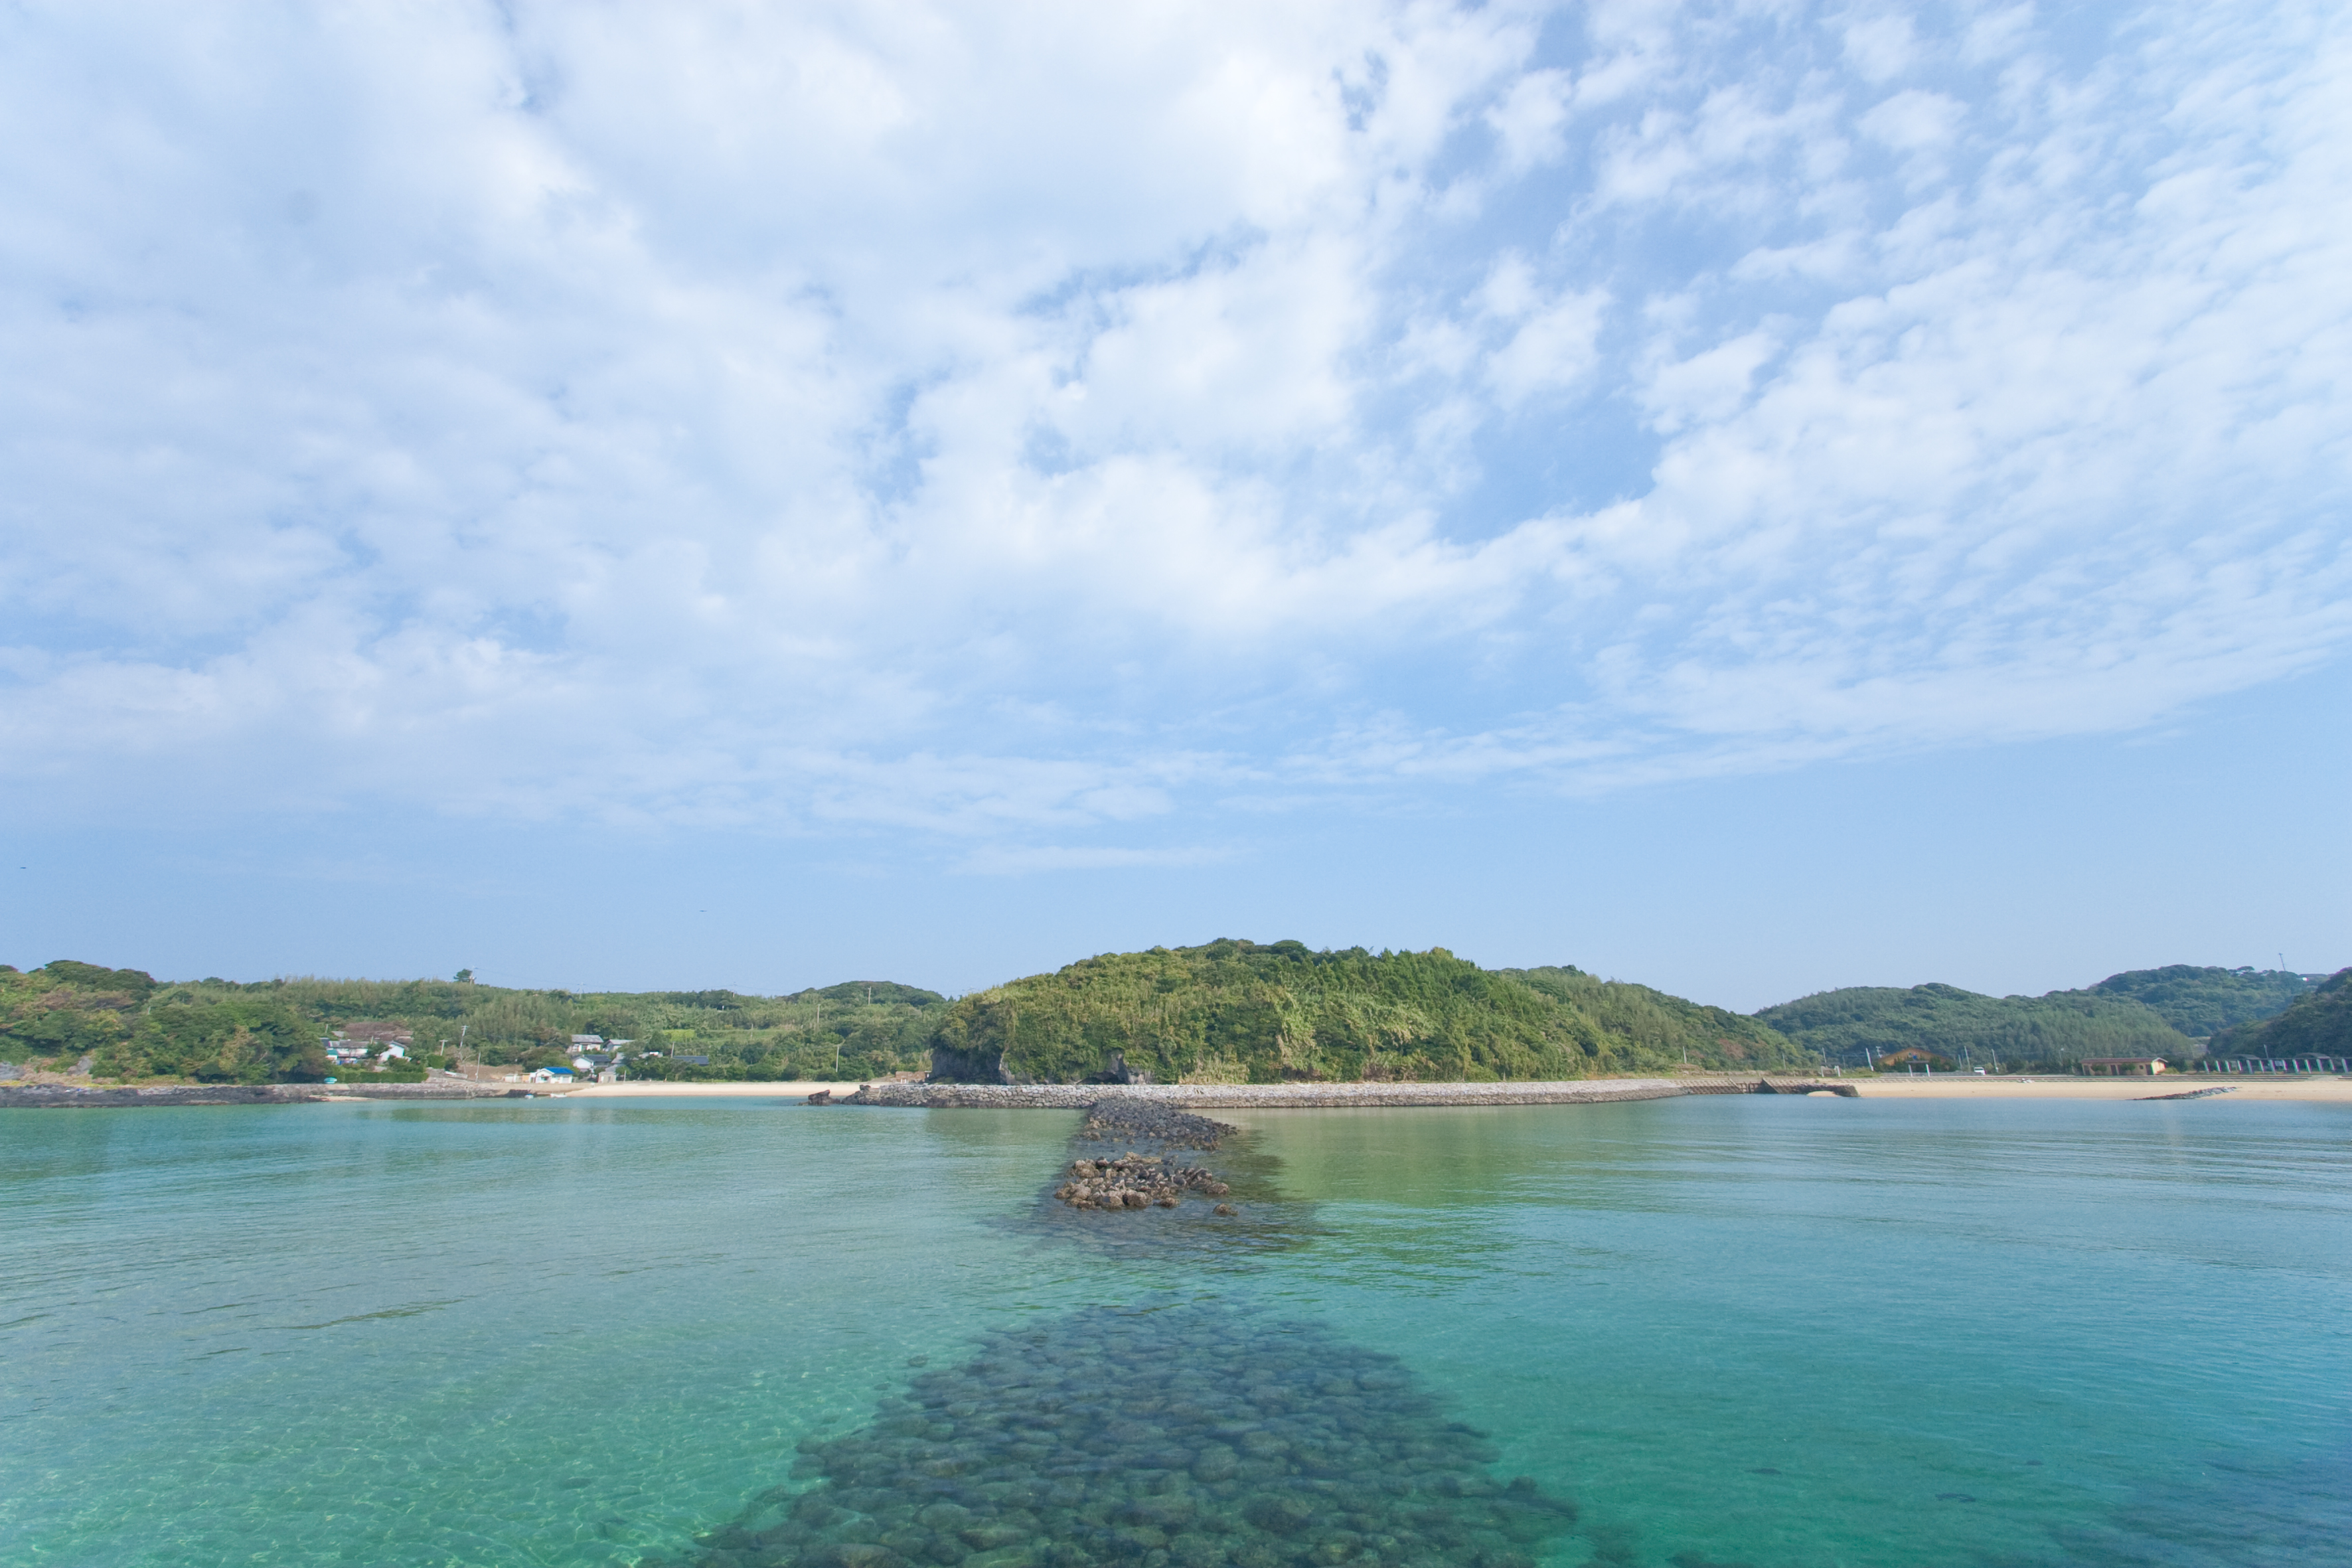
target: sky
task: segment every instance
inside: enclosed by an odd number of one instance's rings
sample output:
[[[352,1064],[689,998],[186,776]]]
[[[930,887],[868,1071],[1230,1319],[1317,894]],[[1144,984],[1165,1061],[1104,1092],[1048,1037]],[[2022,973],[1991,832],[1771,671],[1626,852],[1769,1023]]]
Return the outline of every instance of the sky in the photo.
[[[0,961],[72,957],[181,976],[477,974],[497,984],[772,992],[866,977],[961,992],[1101,952],[1234,937],[1450,950],[1487,965],[1563,963],[1745,1010],[1838,984],[1945,983],[2030,994],[2168,962],[2332,969],[2352,961],[2352,14],[2320,5],[1286,4],[120,5],[85,0],[0,12]]]

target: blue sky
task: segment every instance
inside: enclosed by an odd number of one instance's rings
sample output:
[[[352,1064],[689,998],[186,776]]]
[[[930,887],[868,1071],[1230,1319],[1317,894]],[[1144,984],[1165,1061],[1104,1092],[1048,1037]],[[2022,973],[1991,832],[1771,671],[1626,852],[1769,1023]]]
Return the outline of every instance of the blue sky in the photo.
[[[0,916],[0,958],[75,956],[179,974],[478,973],[510,984],[776,988],[879,976],[961,990],[1099,951],[1229,935],[1450,948],[1486,963],[1567,962],[1746,1008],[1841,983],[2036,991],[2161,962],[2346,963],[2352,462],[2352,24],[2329,6],[1706,5],[494,5],[338,7],[19,5],[0,18],[0,841],[18,890]]]

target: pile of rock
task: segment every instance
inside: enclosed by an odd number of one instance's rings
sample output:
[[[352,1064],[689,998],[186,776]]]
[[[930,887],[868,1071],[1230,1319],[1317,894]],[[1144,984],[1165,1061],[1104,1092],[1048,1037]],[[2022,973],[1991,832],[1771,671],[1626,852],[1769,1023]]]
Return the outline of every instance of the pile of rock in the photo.
[[[1064,1184],[1055,1191],[1055,1197],[1075,1208],[1129,1209],[1177,1206],[1185,1191],[1195,1191],[1218,1199],[1227,1195],[1229,1187],[1205,1168],[1180,1165],[1167,1156],[1151,1156],[1130,1152],[1109,1159],[1077,1158],[1067,1168]],[[1232,1214],[1231,1205],[1219,1204],[1218,1213]]]
[[[693,1568],[1532,1568],[1576,1522],[1575,1506],[1525,1477],[1505,1480],[1486,1470],[1497,1453],[1480,1433],[1454,1421],[1393,1356],[1349,1342],[1318,1325],[1197,1302],[1153,1302],[1150,1309],[1090,1309],[988,1339],[964,1365],[917,1373],[901,1396],[883,1398],[871,1425],[832,1439],[804,1439],[796,1473],[811,1489],[779,1486],[737,1520],[699,1538]]]
[[[1087,1141],[1154,1142],[1162,1146],[1214,1150],[1223,1138],[1238,1130],[1232,1125],[1181,1110],[1153,1100],[1124,1098],[1106,1099],[1090,1105],[1077,1137]]]

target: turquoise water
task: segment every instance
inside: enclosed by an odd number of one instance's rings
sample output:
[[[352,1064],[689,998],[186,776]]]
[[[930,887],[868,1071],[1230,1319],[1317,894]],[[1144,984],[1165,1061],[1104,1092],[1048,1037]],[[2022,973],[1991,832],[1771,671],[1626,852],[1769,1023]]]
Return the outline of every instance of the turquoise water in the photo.
[[[1727,1097],[1603,1106],[1223,1114],[1247,1135],[1211,1160],[1234,1177],[1242,1216],[1073,1215],[1039,1200],[1066,1154],[1075,1115],[606,1101],[0,1113],[0,1562],[87,1564],[721,1563],[692,1543],[774,1503],[803,1443],[874,1458],[873,1419],[903,1422],[909,1384],[966,1377],[982,1346],[1057,1363],[1072,1391],[1096,1368],[1140,1356],[1207,1391],[1289,1378],[1297,1412],[1335,1397],[1312,1367],[1345,1363],[1380,1409],[1339,1424],[1402,1441],[1456,1420],[1486,1435],[1478,1461],[1577,1507],[1574,1524],[1522,1543],[1536,1562],[1564,1565],[2334,1564],[2352,1559],[2352,1112],[2289,1104],[1854,1101]],[[1470,1568],[1477,1550],[1425,1546]]]

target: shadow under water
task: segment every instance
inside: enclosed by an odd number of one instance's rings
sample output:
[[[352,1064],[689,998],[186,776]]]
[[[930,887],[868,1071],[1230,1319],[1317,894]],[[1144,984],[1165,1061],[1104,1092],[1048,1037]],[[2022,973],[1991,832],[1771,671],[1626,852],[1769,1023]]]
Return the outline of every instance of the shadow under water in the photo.
[[[700,1568],[1535,1568],[1532,1550],[1572,1529],[1577,1510],[1523,1477],[1503,1483],[1486,1473],[1496,1453],[1479,1432],[1450,1419],[1395,1357],[1349,1343],[1319,1326],[1224,1304],[1173,1301],[1132,1308],[1097,1307],[991,1337],[960,1367],[916,1373],[904,1394],[881,1400],[873,1424],[838,1438],[803,1440],[793,1475],[810,1489],[772,1488],[738,1521],[703,1537],[684,1562]]]

